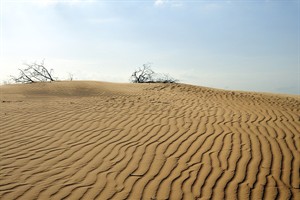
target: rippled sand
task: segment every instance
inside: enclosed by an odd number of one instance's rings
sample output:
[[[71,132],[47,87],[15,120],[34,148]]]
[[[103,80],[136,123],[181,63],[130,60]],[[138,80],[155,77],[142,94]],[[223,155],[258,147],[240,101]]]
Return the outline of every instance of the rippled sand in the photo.
[[[300,199],[300,97],[296,96],[227,91],[181,84],[125,84],[75,81],[1,86],[0,108],[0,199],[10,200],[16,199],[157,199]]]

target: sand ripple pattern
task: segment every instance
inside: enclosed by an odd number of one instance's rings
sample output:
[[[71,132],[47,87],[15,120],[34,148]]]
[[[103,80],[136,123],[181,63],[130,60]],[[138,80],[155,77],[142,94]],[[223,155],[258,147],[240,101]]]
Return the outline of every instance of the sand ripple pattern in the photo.
[[[114,84],[91,82],[74,83],[76,82],[39,86],[1,86],[0,157],[0,199],[10,200],[15,199],[144,199],[294,199],[300,199],[300,101],[298,97],[242,92],[233,92],[192,86],[181,84],[147,84],[143,85],[125,84]]]

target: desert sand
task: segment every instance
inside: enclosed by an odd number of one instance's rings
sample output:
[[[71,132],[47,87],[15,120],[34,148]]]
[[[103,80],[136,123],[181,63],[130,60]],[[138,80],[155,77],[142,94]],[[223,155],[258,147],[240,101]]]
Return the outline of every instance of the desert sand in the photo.
[[[296,95],[283,95],[220,90],[183,84],[127,84],[84,81],[74,81],[1,86],[0,109],[1,146],[0,151],[0,199],[10,200],[15,199],[27,200],[33,199],[208,199],[300,199],[300,97]]]

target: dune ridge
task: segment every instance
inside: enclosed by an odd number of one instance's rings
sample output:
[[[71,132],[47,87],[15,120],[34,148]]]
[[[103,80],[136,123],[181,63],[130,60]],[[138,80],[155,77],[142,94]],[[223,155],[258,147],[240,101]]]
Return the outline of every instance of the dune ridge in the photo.
[[[75,81],[71,82],[60,82],[1,86],[0,109],[0,137],[1,141],[0,154],[0,199],[300,199],[300,101],[299,96],[230,91],[221,90],[181,84],[123,84],[87,81]]]

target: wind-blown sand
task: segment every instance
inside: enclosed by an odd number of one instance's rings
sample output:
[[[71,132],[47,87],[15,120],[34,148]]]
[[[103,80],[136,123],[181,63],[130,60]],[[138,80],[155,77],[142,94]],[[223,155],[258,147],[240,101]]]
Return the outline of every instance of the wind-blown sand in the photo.
[[[296,96],[227,91],[181,84],[125,84],[73,81],[75,82],[60,82],[1,86],[0,109],[1,144],[0,153],[0,198],[5,200],[16,199],[190,199],[300,199],[300,120],[300,98]]]

